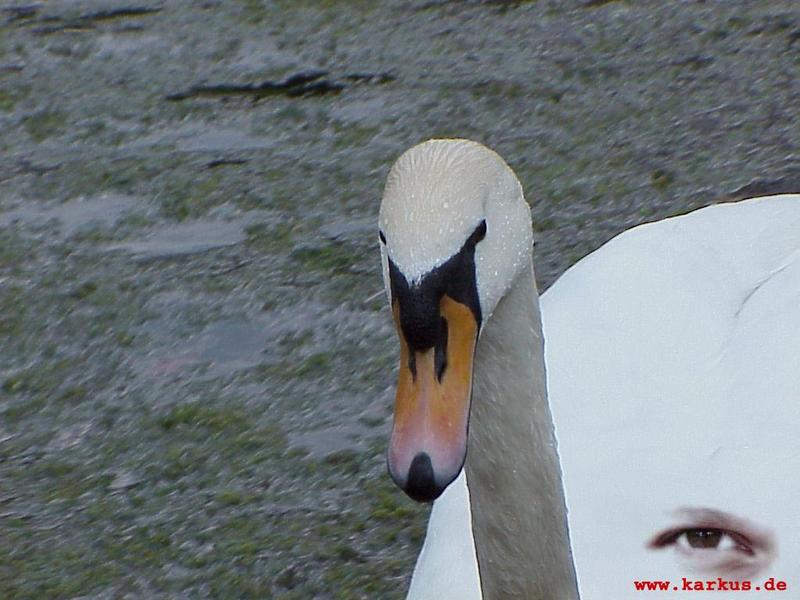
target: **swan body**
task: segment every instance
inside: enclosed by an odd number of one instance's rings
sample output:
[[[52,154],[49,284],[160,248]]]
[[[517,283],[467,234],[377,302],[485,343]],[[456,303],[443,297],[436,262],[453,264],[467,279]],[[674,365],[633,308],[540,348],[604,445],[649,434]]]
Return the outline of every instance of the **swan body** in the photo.
[[[686,581],[747,581],[754,588],[771,576],[796,590],[800,584],[796,566],[800,560],[800,527],[796,515],[800,453],[800,243],[800,195],[780,195],[709,207],[624,232],[568,270],[541,298],[549,399],[555,423],[569,518],[571,544],[582,600],[640,599],[633,582],[644,580],[670,581],[669,592],[649,592],[647,597],[674,598]],[[470,474],[463,472],[434,504],[424,545],[415,568],[408,600],[487,599],[482,593],[470,525],[474,521]],[[537,540],[519,537],[518,545],[537,544]]]

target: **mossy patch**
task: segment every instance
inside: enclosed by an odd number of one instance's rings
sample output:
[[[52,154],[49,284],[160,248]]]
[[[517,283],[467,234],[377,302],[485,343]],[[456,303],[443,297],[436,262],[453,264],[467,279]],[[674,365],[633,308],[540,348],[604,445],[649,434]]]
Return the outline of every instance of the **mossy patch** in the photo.
[[[656,169],[651,174],[651,180],[653,187],[659,190],[664,190],[672,184],[675,176],[667,170],[663,169]]]
[[[67,116],[63,111],[55,110],[43,110],[23,118],[23,126],[33,140],[38,143],[42,142],[49,138],[57,135],[61,133],[65,130],[67,120]]]
[[[5,90],[0,90],[0,111],[7,112],[13,111],[16,105],[17,101],[16,97],[7,91]]]
[[[342,243],[335,242],[324,246],[302,246],[297,248],[291,253],[291,257],[298,262],[303,269],[328,273],[340,273],[347,272],[357,261],[359,257],[353,249]]]
[[[175,406],[159,420],[162,428],[168,431],[180,426],[199,427],[215,432],[227,431],[240,431],[249,426],[249,419],[243,412],[234,408],[209,407],[197,402]]]

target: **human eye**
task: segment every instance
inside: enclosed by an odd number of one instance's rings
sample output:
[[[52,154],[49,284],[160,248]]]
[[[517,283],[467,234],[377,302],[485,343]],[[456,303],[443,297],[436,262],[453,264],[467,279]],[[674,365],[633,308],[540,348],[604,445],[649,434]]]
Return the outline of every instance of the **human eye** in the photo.
[[[663,548],[669,546],[674,546],[676,550],[685,554],[696,552],[708,552],[712,551],[721,552],[738,553],[752,557],[755,553],[752,543],[745,534],[735,531],[709,527],[685,527],[666,531],[657,537],[650,546],[654,548]]]
[[[677,561],[687,570],[717,575],[731,575],[745,577],[761,571],[774,559],[776,548],[773,533],[747,519],[712,509],[683,509],[673,513],[678,523],[655,535],[646,546],[652,550],[672,551]]]

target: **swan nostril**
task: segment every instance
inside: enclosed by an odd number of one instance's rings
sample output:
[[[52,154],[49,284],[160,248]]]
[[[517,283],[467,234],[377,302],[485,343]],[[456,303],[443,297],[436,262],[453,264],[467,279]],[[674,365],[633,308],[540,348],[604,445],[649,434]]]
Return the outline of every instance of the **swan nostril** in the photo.
[[[440,486],[436,483],[430,457],[426,452],[421,452],[415,456],[410,466],[404,490],[409,497],[418,502],[429,502],[434,500],[439,497],[444,490],[444,486]]]
[[[443,316],[440,320],[439,338],[435,346],[435,352],[434,356],[435,362],[435,368],[437,380],[441,383],[447,364],[447,353],[448,327],[447,320]]]

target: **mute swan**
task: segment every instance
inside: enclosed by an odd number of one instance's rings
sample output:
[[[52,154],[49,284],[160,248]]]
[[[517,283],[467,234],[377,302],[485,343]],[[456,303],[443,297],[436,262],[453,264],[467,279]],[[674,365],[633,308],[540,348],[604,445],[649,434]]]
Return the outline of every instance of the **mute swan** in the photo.
[[[468,546],[460,564],[436,564],[436,570],[409,598],[509,600],[576,600],[578,591],[570,553],[564,500],[550,412],[546,399],[541,326],[533,268],[530,212],[516,176],[495,152],[467,140],[431,140],[410,149],[396,161],[388,176],[380,211],[380,239],[384,279],[402,347],[393,431],[388,456],[389,471],[395,482],[417,501],[434,501],[459,474],[470,446],[465,468],[470,482],[471,517],[461,515],[458,529],[442,532],[443,537],[474,531],[475,551]]]
[[[652,592],[647,596],[671,598],[688,588],[716,593],[733,584],[752,590],[782,582],[791,590],[800,587],[800,524],[796,512],[800,463],[800,213],[800,195],[784,195],[715,206],[625,232],[574,266],[542,298],[550,402],[556,423],[574,556],[582,600],[641,599],[636,581],[670,582],[664,593]],[[497,439],[506,443],[505,421],[490,422],[477,419],[487,383],[480,384],[487,353],[481,353],[487,328],[481,335],[475,362],[475,401],[466,468],[435,503],[408,596],[409,600],[510,598],[487,587],[487,579],[519,566],[519,559],[538,539],[519,529],[482,529],[481,512],[495,510],[489,499],[479,500],[489,477],[470,463],[493,455],[489,464],[499,471],[513,469],[522,449],[518,443],[495,456]],[[540,489],[531,477],[525,495],[510,509],[535,513]],[[438,241],[414,239],[403,260],[420,263]],[[491,536],[505,536],[520,548],[520,554],[494,554]],[[435,238],[441,214],[420,215]],[[461,207],[439,196],[441,204],[458,221]],[[517,336],[497,340],[496,350],[512,351]],[[385,230],[399,214],[393,210],[380,216]],[[504,390],[518,374],[511,369],[501,377]],[[536,526],[546,528],[556,520],[549,512]],[[443,191],[433,186],[418,193],[428,198]],[[539,576],[535,563],[528,563],[531,582]],[[501,401],[493,403],[496,417],[503,417]],[[384,276],[391,285],[384,248]],[[477,437],[483,427],[491,427],[489,436]],[[424,157],[406,166],[413,171]],[[498,518],[516,518],[511,511]]]

